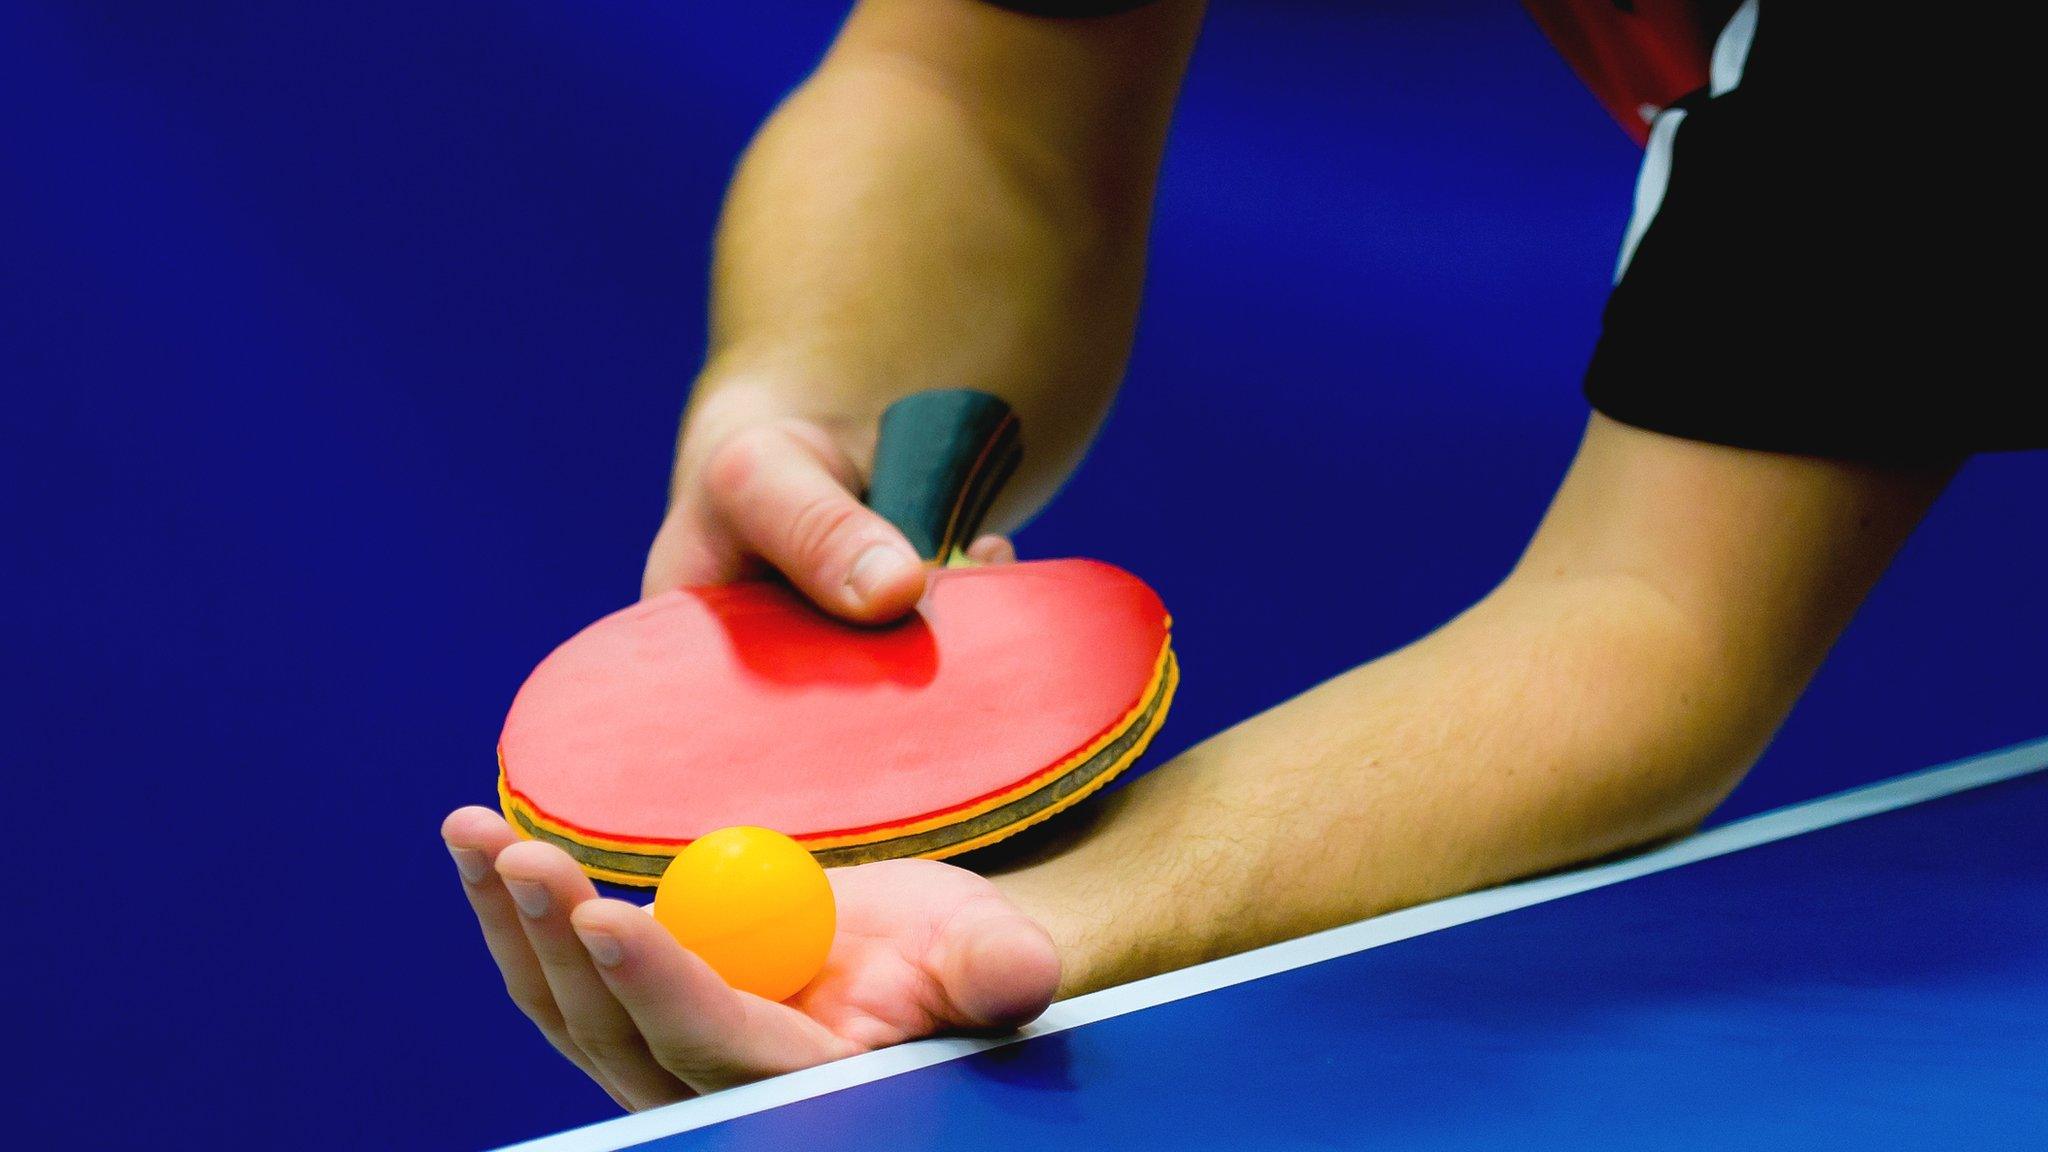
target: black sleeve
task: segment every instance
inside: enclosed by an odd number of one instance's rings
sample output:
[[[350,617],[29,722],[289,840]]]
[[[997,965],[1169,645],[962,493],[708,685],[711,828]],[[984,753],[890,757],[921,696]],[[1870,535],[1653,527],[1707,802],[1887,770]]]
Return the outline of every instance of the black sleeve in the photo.
[[[1947,17],[1895,22],[1873,12],[1847,16],[1835,6],[1754,1],[1739,11],[1715,50],[1714,83],[1660,113],[1654,125],[1620,267],[1584,387],[1594,408],[1624,423],[1687,438],[1766,450],[1864,460],[1927,460],[1992,449],[2048,447],[2048,388],[2041,375],[2029,289],[2043,255],[2034,177],[2019,170],[2022,153],[1992,110],[2030,106],[2027,93],[1995,94],[2030,71],[2001,72],[1995,44],[1972,47],[1983,73],[1968,84],[1931,70]]]

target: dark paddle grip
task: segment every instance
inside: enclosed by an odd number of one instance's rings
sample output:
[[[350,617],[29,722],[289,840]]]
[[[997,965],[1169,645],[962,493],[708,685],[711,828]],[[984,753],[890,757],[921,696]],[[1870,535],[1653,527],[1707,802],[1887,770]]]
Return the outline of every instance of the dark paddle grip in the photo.
[[[964,388],[921,392],[893,403],[881,418],[867,504],[900,529],[927,562],[950,563],[973,541],[994,499],[1021,462],[1022,444],[1018,421],[1007,403],[993,395]]]

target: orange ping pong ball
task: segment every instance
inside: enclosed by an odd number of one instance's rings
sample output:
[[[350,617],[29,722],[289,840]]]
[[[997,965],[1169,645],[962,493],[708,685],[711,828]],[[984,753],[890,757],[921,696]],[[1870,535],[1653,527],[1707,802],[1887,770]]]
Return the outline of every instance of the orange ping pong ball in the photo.
[[[732,987],[776,1001],[786,1000],[812,980],[824,965],[835,930],[835,902],[825,872],[808,851],[786,835],[764,828],[741,826],[712,831],[688,844],[665,869],[654,898],[653,915],[680,943],[700,957]]]

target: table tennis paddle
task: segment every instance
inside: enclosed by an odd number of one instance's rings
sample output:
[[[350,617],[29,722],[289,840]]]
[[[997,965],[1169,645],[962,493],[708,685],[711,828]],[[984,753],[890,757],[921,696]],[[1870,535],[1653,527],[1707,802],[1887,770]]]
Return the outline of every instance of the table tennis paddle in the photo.
[[[881,421],[868,504],[899,527],[935,571],[919,609],[898,623],[872,628],[830,618],[783,581],[768,579],[669,591],[607,616],[564,643],[535,669],[512,703],[499,743],[499,790],[504,813],[521,834],[558,844],[593,877],[629,885],[654,885],[675,853],[701,835],[729,825],[758,825],[789,834],[828,866],[910,856],[939,858],[989,844],[1071,807],[1137,760],[1165,718],[1178,678],[1167,613],[1152,588],[1117,566],[1064,558],[985,567],[963,566],[962,551],[1022,455],[1017,420],[1001,399],[975,391],[917,393],[888,408]]]

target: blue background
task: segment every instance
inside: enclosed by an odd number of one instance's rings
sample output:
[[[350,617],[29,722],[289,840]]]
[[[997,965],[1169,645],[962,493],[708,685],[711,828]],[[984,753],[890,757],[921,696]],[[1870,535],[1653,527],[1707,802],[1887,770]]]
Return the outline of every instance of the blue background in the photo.
[[[753,125],[820,53],[840,9],[796,0],[301,4],[0,1],[0,487],[5,533],[5,714],[14,922],[3,992],[18,1055],[12,1132],[99,1146],[182,1132],[318,1146],[479,1147],[608,1115],[612,1106],[558,1060],[502,997],[434,831],[446,809],[491,798],[492,746],[504,704],[552,644],[631,597],[661,503],[674,423],[701,345],[705,244],[726,173]],[[1029,554],[1096,554],[1144,573],[1174,609],[1186,677],[1164,753],[1441,623],[1505,572],[1567,462],[1585,413],[1576,389],[1629,201],[1636,154],[1512,3],[1224,3],[1212,14],[1166,163],[1149,300],[1128,387],[1097,453],[1020,544]],[[1729,813],[1747,812],[2042,733],[2046,457],[1974,461],[1903,556]]]

